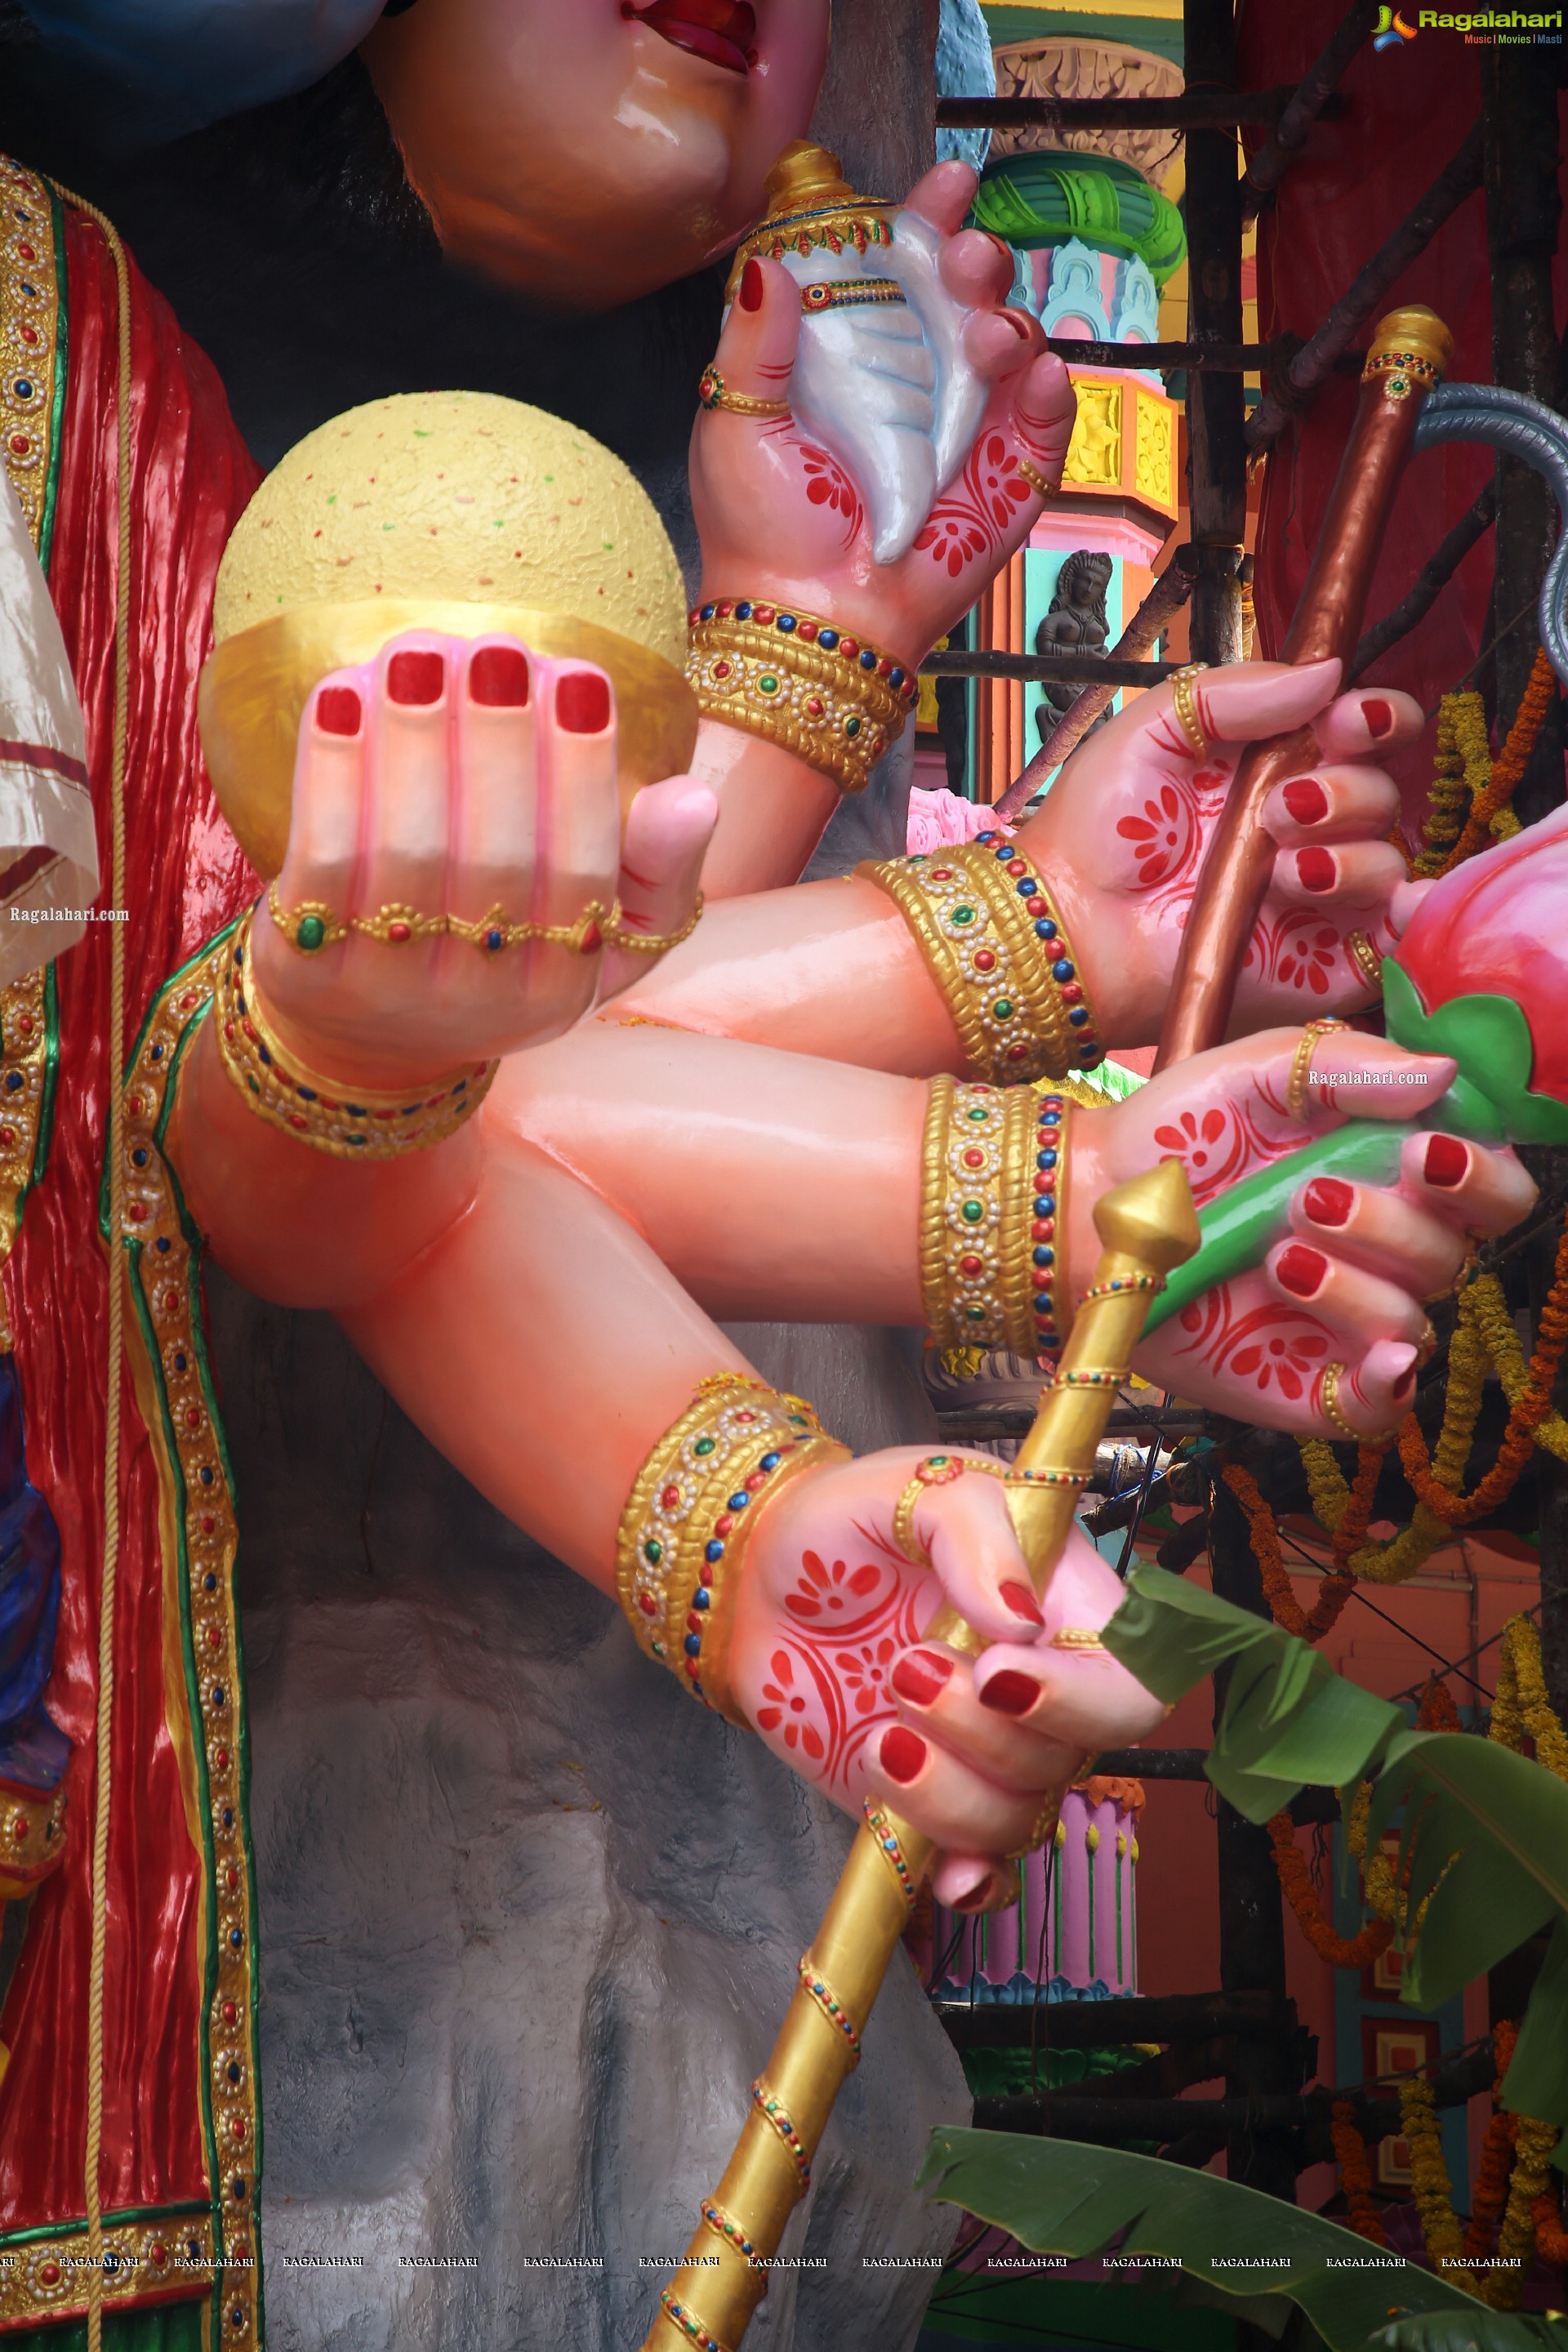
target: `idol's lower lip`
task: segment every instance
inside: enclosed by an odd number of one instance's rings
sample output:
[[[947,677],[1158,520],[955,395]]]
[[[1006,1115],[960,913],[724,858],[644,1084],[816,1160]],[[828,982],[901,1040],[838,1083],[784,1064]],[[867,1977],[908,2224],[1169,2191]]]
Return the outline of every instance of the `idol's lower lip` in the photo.
[[[653,5],[645,8],[633,5],[633,0],[623,0],[622,16],[647,26],[672,46],[743,77],[749,72],[753,54],[714,26],[692,21],[679,12],[679,0],[653,0]]]

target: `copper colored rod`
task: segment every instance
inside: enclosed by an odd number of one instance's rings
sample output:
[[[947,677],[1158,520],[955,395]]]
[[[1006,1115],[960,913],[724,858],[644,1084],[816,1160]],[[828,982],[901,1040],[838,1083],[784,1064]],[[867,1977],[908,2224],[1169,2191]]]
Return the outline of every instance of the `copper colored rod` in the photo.
[[[1270,880],[1277,846],[1262,823],[1263,807],[1272,789],[1315,764],[1321,753],[1310,725],[1247,748],[1239,761],[1204,863],[1184,937],[1155,1066],[1158,1070],[1225,1041],[1243,960]],[[1348,666],[1357,643],[1371,578],[1423,404],[1423,392],[1414,384],[1405,397],[1388,397],[1385,378],[1375,378],[1364,386],[1312,564],[1282,652],[1283,659],[1300,666],[1336,655]],[[1200,717],[1204,703],[1202,678],[1195,687]]]

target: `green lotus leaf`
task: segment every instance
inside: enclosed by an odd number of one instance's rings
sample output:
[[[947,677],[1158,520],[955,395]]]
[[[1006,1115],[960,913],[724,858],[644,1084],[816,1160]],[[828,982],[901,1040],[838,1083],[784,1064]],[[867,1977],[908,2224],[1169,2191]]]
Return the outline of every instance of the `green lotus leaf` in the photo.
[[[1550,1144],[1568,1141],[1568,1107],[1530,1087],[1535,1052],[1527,1016],[1516,999],[1481,992],[1453,998],[1428,1015],[1409,976],[1392,957],[1385,961],[1383,973],[1387,1034],[1409,1051],[1450,1055],[1459,1064],[1460,1078],[1454,1094],[1474,1090],[1489,1103],[1510,1141]]]

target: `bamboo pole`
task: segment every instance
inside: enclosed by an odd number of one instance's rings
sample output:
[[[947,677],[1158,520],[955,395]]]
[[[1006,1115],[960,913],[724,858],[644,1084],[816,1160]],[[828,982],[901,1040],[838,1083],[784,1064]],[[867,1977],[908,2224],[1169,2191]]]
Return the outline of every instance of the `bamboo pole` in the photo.
[[[810,2185],[810,2165],[838,2091],[859,2058],[859,2037],[934,1854],[931,1843],[886,1806],[869,1802],[835,1893],[800,1970],[800,1980],[766,2065],[752,2088],[751,2109],[717,2190],[706,2200],[685,2261],[667,2286],[642,2352],[733,2352],[767,2286],[768,2268],[795,2205]],[[1008,1506],[1037,1594],[1047,1587],[1145,1318],[1167,1271],[1194,1254],[1200,1238],[1185,1175],[1172,1160],[1106,1194],[1093,1213],[1102,1248],[1094,1281],[1079,1307],[1055,1384],[1045,1392],[1007,1490]],[[974,1656],[986,1645],[951,1607],[943,1607],[923,1635]]]

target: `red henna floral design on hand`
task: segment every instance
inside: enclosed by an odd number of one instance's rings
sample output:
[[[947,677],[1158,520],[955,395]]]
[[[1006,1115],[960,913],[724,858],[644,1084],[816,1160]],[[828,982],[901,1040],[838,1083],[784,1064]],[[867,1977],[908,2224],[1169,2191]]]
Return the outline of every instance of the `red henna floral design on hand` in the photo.
[[[956,580],[970,562],[1000,550],[1035,494],[1024,478],[1003,433],[983,433],[952,490],[938,499],[927,522],[914,541],[915,552],[930,552],[937,564],[945,563],[951,576]]]

